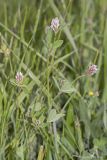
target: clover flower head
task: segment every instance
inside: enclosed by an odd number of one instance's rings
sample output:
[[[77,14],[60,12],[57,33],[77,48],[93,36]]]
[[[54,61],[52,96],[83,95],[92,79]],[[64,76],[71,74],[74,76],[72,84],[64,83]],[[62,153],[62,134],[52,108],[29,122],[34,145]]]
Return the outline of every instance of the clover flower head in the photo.
[[[97,65],[91,64],[93,65],[90,65],[87,71],[87,75],[91,76],[95,74],[97,71],[98,70]]]
[[[55,32],[57,32],[59,28],[59,24],[60,26],[59,21],[58,17],[52,19],[50,28]]]
[[[23,74],[21,72],[17,72],[15,78],[16,78],[16,82],[19,83],[21,83],[23,80]]]
[[[89,91],[89,96],[94,96],[94,92],[93,91]]]
[[[96,92],[91,91],[90,90],[88,94],[91,98],[93,96],[98,97],[99,95],[99,91],[94,91]]]

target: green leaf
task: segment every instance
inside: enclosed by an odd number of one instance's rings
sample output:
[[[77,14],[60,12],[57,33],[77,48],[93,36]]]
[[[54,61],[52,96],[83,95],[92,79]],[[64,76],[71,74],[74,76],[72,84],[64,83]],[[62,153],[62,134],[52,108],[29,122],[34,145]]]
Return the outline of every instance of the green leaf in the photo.
[[[76,92],[76,89],[73,87],[72,87],[70,82],[66,80],[64,80],[61,88],[61,92],[67,93],[71,93]]]
[[[63,40],[58,40],[54,42],[53,45],[53,49],[55,49],[55,50],[60,47],[61,47],[62,43],[63,45]]]
[[[102,147],[106,145],[107,141],[107,139],[102,137],[100,138],[102,139],[96,139],[95,137],[94,142],[94,146],[97,147],[101,148]]]
[[[84,103],[86,102],[82,99],[80,99],[79,102],[79,106],[80,116],[80,120],[84,123],[85,127],[85,131],[87,138],[89,138],[91,133],[90,126],[90,119],[88,113],[87,103]]]
[[[76,124],[76,132],[78,140],[77,138],[78,142],[78,144],[80,152],[83,152],[84,150],[84,144],[82,136],[82,130],[80,126],[80,123],[77,117]]]
[[[10,79],[10,83],[15,86],[17,85],[15,79]]]
[[[52,33],[53,33],[51,29],[48,27],[46,29],[46,41],[49,46],[52,40]]]
[[[37,102],[35,105],[35,111],[40,111],[42,107],[40,102]]]
[[[0,63],[0,69],[3,68],[4,64]]]
[[[19,156],[21,160],[25,159],[24,158],[24,154],[23,151],[24,153],[23,149],[24,151],[23,146],[21,146],[17,148],[16,152],[18,156],[18,158]]]
[[[50,114],[49,112],[48,120],[46,121],[50,122],[54,122],[58,120],[59,119],[65,115],[61,113],[62,114],[57,114],[55,109],[51,109]]]
[[[41,144],[39,151],[38,157],[37,160],[43,160],[44,154],[44,148]]]
[[[74,113],[72,104],[70,103],[68,107],[68,108],[66,116],[66,121],[69,126],[71,126],[72,122],[73,124],[74,118]]]
[[[104,104],[104,108],[103,121],[105,129],[106,131],[107,129],[107,117],[106,106]]]

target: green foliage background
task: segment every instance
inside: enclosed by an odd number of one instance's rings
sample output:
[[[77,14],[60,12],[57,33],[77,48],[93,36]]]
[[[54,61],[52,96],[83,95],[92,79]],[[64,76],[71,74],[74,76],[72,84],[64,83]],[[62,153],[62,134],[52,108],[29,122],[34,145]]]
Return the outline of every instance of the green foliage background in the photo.
[[[6,0],[0,0],[0,160],[83,160],[107,160],[107,61],[107,0]],[[58,33],[55,35],[53,31],[49,27],[53,17],[58,17],[60,20],[60,27]],[[94,64],[98,65],[98,72],[93,77],[83,76],[90,64]],[[19,85],[15,82],[15,76],[18,71],[21,71],[24,75],[24,79],[23,84]],[[7,57],[7,50],[9,47],[10,53]],[[93,95],[90,94],[92,91]],[[3,50],[1,49],[5,46]]]

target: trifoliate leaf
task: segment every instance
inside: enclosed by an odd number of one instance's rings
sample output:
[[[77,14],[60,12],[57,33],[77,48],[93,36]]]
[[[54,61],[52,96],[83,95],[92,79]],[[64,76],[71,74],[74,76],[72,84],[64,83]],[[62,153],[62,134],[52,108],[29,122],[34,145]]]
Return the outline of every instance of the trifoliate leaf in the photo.
[[[53,49],[55,49],[55,50],[60,47],[61,47],[62,43],[63,45],[63,40],[58,40],[54,42],[53,45]]]
[[[61,92],[68,93],[76,92],[76,89],[73,87],[72,86],[70,82],[66,80],[64,80],[62,85],[61,88]]]
[[[54,122],[58,120],[59,119],[65,115],[61,113],[62,114],[57,114],[55,109],[51,109],[50,114],[49,112],[48,120],[46,121],[50,122]]]

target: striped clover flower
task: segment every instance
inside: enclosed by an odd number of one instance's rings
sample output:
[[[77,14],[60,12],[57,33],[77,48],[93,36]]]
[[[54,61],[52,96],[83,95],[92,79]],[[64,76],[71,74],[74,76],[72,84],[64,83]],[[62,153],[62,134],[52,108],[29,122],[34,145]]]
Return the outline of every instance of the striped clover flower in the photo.
[[[54,18],[53,18],[51,22],[51,26],[50,27],[55,33],[58,32],[59,26],[60,26],[58,17]]]
[[[88,76],[92,76],[92,75],[96,74],[97,70],[98,70],[97,65],[91,64],[93,65],[90,65],[86,73],[87,73]]]
[[[19,83],[21,83],[23,80],[23,76],[22,72],[17,72],[15,78],[16,78],[16,82]]]

